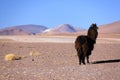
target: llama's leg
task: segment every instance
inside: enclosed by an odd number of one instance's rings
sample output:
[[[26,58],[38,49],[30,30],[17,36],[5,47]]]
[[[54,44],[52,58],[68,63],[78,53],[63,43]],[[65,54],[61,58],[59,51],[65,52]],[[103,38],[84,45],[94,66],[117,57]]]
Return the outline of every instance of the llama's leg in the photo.
[[[84,58],[82,53],[80,56],[79,54],[79,63],[81,66],[81,63],[85,64],[85,56]]]
[[[81,48],[78,48],[77,51],[77,53],[79,61],[79,65],[81,65],[81,60],[82,62],[81,57]]]
[[[89,63],[89,56],[91,55],[91,51],[88,51],[87,54],[87,63]]]
[[[81,61],[84,65],[85,63],[85,57],[83,52],[81,55]]]
[[[85,57],[87,58],[87,63],[89,63],[89,56]]]
[[[82,53],[78,53],[79,65],[81,65],[82,59],[82,58],[80,54]]]
[[[79,65],[81,65],[81,60],[82,62],[81,56],[79,56]]]
[[[87,64],[85,62],[85,58],[87,53],[85,49],[84,52],[82,54],[82,63],[85,64]]]
[[[85,64],[85,56],[82,56],[82,63]]]

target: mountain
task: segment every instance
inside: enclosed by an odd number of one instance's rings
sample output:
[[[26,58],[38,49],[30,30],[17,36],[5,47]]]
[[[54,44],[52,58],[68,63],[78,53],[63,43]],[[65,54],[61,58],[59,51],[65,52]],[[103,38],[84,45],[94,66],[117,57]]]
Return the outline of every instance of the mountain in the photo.
[[[83,29],[73,26],[69,24],[63,24],[59,25],[51,29],[48,29],[43,32],[45,34],[54,34],[67,33],[72,33],[80,31],[83,31]]]
[[[2,29],[0,29],[0,35],[24,35],[39,34],[60,34],[69,33],[67,34],[72,33],[76,33],[76,35],[78,31],[78,33],[83,31],[84,33],[84,29],[70,25],[71,24],[62,24],[50,29],[47,28],[47,27],[40,25],[36,25],[30,24],[28,25],[23,25],[13,26]],[[118,22],[114,22],[109,24],[100,25],[98,31],[100,33],[120,33],[120,21],[116,21]]]
[[[120,21],[116,21],[118,22],[114,22],[112,23],[99,26],[98,32],[101,33],[120,33]]]
[[[4,29],[1,29],[0,31],[0,35],[24,35],[29,34],[29,33],[22,30],[23,29],[15,28],[8,28]]]
[[[33,34],[42,33],[45,29],[46,31],[47,27],[40,25],[35,25],[29,24],[31,25],[21,25],[9,27],[5,28],[0,30],[0,35],[20,35],[27,34],[28,35]]]

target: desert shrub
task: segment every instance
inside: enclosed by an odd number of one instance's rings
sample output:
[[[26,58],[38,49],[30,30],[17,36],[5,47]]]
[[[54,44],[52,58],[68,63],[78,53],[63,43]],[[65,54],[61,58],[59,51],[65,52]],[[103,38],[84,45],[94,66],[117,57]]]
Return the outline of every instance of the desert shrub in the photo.
[[[18,60],[20,60],[22,58],[13,54],[8,54],[6,55],[5,56],[5,61]]]
[[[29,55],[32,56],[39,56],[41,54],[39,52],[35,51],[30,51]]]

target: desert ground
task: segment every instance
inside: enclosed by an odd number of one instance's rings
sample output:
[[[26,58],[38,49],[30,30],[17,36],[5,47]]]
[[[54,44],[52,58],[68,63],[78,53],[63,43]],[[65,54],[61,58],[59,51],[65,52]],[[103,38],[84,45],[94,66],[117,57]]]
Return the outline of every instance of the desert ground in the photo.
[[[108,35],[100,34],[98,38],[91,55],[90,58],[90,64],[82,65],[84,64],[80,65],[78,63],[78,59],[75,48],[74,49],[74,44],[75,38],[78,36],[38,36],[40,35],[34,36],[35,35],[29,36],[0,36],[0,80],[119,80],[120,78],[120,34],[106,34]],[[10,54],[12,54],[10,53],[23,57],[19,60],[5,61],[5,55]],[[33,55],[29,54],[33,53]]]

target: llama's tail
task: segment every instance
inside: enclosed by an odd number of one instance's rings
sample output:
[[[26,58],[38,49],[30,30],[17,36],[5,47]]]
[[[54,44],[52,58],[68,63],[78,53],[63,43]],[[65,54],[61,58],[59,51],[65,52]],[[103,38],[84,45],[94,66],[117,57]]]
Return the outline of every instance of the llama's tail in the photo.
[[[78,54],[77,52],[78,56],[82,56],[83,54],[83,49],[81,45],[77,50]]]

